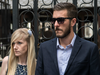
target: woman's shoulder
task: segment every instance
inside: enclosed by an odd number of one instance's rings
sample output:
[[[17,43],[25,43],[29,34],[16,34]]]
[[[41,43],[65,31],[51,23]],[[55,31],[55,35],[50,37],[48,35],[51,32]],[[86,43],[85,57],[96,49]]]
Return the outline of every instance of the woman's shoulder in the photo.
[[[7,63],[8,61],[8,56],[5,56],[2,61],[2,63]]]
[[[2,66],[8,67],[7,66],[8,62],[8,56],[5,56],[2,61]]]

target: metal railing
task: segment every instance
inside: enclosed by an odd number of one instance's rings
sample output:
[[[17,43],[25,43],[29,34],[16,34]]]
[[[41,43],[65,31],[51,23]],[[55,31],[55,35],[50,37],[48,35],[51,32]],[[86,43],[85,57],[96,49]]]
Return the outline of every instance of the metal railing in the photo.
[[[53,28],[54,28],[52,24],[50,23],[50,19],[52,16],[52,9],[54,5],[60,2],[63,2],[65,1],[61,1],[57,0],[53,0],[49,2],[48,0],[47,4],[44,0],[41,0],[41,1],[43,4],[38,7],[39,6],[38,2],[39,4],[38,0],[33,0],[33,9],[29,4],[29,0],[27,2],[25,5],[20,3],[19,4],[19,0],[13,0],[13,23],[14,29],[17,29],[18,27],[27,27],[28,23],[32,24],[31,25],[31,28],[34,32],[35,39],[36,51],[37,54],[38,50],[39,47],[38,46],[40,43],[50,39],[54,37],[55,37],[54,31]],[[78,9],[78,15],[79,17],[77,19],[77,23],[74,27],[74,29],[75,33],[76,33],[81,37],[88,40],[95,42],[97,45],[97,0],[91,0],[87,2],[83,0],[81,1],[83,1],[80,5],[77,0],[72,0],[72,3],[76,5]],[[87,35],[84,33],[89,31],[86,31],[86,29],[89,30],[89,29],[92,30],[91,36],[89,32]],[[28,6],[29,7],[21,12],[21,7],[26,7],[24,6]],[[88,4],[91,4],[91,8],[89,8],[83,7]],[[29,15],[26,14],[29,14],[30,13],[32,17],[31,16],[31,20],[27,17],[28,18],[24,17]],[[48,37],[47,33],[51,33],[51,36]],[[69,2],[71,0],[64,0],[66,1],[65,2]],[[83,12],[86,14],[81,15],[82,13]],[[20,8],[18,8],[18,4],[20,7]],[[92,19],[89,18],[93,17],[92,18]],[[20,23],[20,26],[19,25]]]
[[[97,0],[80,0],[83,2],[79,3],[78,0],[50,0],[50,3],[48,0],[48,2],[44,0],[41,0],[42,4],[40,6],[39,1],[40,0],[33,0],[33,6],[30,5],[30,1],[29,0],[25,1],[28,3],[24,4],[19,2],[19,0],[13,0],[13,30],[15,30],[20,27],[26,27],[30,28],[33,32],[35,37],[35,44],[36,50],[36,54],[38,54],[39,47],[40,43],[51,39],[55,37],[54,28],[55,27],[51,24],[50,19],[52,16],[52,9],[54,6],[55,5],[60,2],[71,2],[75,5],[77,6],[78,10],[78,16],[76,25],[74,27],[74,32],[80,36],[81,37],[88,40],[93,42],[97,44],[98,43],[97,38],[98,40],[97,35],[98,35],[97,30],[97,14],[100,13],[100,9],[98,9],[99,7],[97,5]],[[4,26],[4,28],[9,29],[5,26],[7,24],[5,21]],[[85,5],[89,5],[88,4],[92,6],[90,7],[89,7]],[[7,32],[3,32],[6,34],[7,34]],[[23,8],[23,7],[27,7],[28,8]],[[5,17],[6,18],[7,14]],[[1,26],[0,28],[2,28]],[[6,29],[2,29],[4,30]],[[9,3],[9,0],[8,1]]]
[[[9,0],[0,0],[0,53],[1,57],[0,58],[2,58],[6,55],[7,49],[9,42],[8,38],[9,36],[8,37],[9,33],[10,26],[11,20],[11,12],[10,7]],[[1,66],[1,62],[0,60],[0,64]]]

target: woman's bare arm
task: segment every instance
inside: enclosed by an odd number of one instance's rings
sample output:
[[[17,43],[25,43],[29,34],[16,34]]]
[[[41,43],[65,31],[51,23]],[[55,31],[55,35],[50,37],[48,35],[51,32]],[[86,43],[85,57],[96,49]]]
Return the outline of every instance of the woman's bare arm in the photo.
[[[4,59],[2,60],[2,64],[1,68],[0,75],[6,75],[7,68],[8,62],[8,56],[4,57]]]

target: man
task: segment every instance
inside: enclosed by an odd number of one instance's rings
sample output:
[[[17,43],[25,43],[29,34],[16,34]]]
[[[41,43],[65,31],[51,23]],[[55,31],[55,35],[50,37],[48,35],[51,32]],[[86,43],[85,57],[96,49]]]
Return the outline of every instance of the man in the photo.
[[[100,75],[100,69],[99,58],[99,54],[98,50],[97,45],[89,41],[83,39],[79,37],[75,34],[73,30],[73,26],[75,25],[77,16],[77,9],[73,4],[69,3],[60,3],[56,5],[55,6],[53,12],[52,24],[53,22],[55,29],[55,31],[57,38],[55,38],[51,40],[44,42],[40,45],[39,55],[38,56],[36,70],[36,74],[34,75]]]

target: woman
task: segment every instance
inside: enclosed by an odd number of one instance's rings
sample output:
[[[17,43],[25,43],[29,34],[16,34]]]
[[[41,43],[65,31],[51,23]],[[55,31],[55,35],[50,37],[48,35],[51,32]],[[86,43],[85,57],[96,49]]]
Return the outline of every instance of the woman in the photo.
[[[20,28],[15,31],[14,32],[11,37],[11,47],[9,56],[6,56],[3,60],[1,70],[0,75],[34,75],[35,73],[35,40],[33,35],[30,29],[29,31],[27,28]]]

